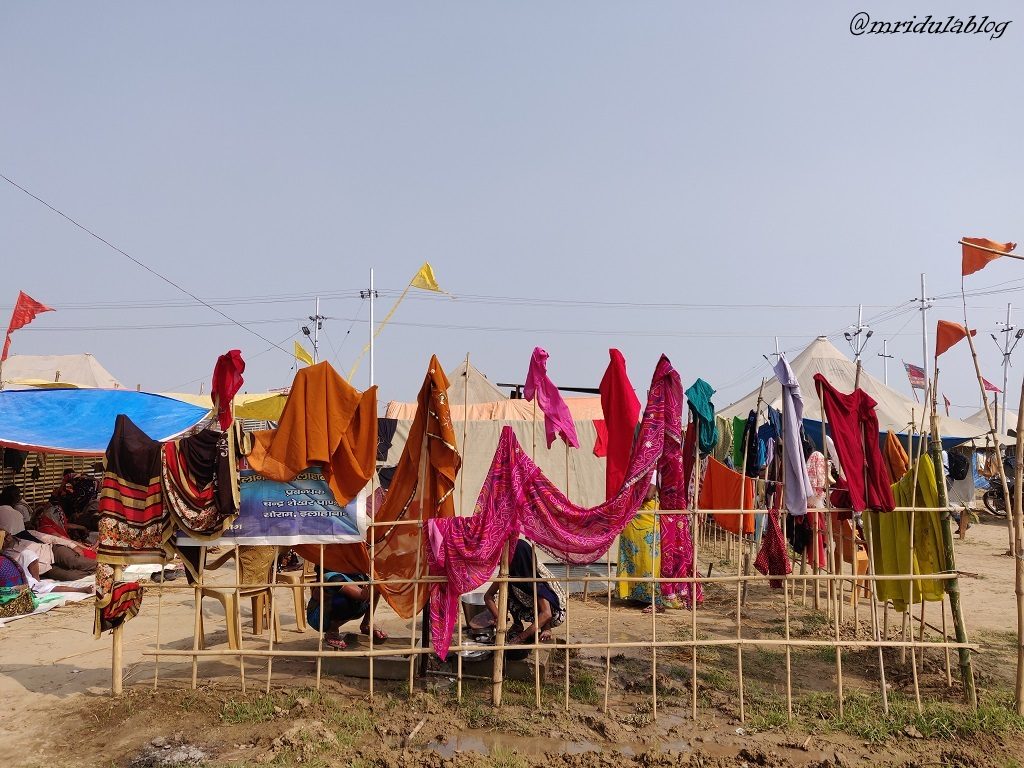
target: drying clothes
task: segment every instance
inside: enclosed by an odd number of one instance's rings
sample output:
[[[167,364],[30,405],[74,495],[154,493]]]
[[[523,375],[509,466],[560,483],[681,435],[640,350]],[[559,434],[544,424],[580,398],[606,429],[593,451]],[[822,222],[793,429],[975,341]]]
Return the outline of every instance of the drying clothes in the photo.
[[[742,469],[744,462],[744,441],[747,419],[740,417],[734,417],[732,421],[732,432],[733,436],[732,445],[732,455],[734,468]]]
[[[661,577],[666,578],[684,578],[693,575],[694,565],[692,536],[690,531],[689,516],[662,514],[660,518],[661,550]],[[690,582],[661,582],[661,592],[664,599],[671,600],[681,598],[686,606],[690,608]],[[702,600],[702,585],[698,585],[698,605]]]
[[[397,428],[397,419],[393,418],[377,418],[378,431],[376,458],[376,462],[386,462],[392,445]]]
[[[761,546],[753,565],[762,575],[783,576],[792,573],[792,564],[788,554],[785,538],[780,525],[780,514],[778,510],[772,510],[768,513],[766,526],[761,539]],[[769,580],[770,588],[779,589],[783,588],[783,580]]]
[[[700,490],[699,507],[702,511],[725,510],[754,509],[754,481],[727,467],[713,458],[709,458]],[[740,533],[740,514],[714,514],[715,522],[722,528],[736,534]],[[754,532],[755,514],[743,515],[743,532],[749,534]],[[743,499],[741,508],[741,494]]]
[[[887,433],[885,447],[885,456],[891,480],[895,483],[902,479],[909,469],[910,465],[910,460],[908,454],[899,440],[890,429]]]
[[[599,386],[602,410],[607,434],[606,498],[610,499],[619,491],[626,476],[633,445],[635,431],[640,412],[640,403],[628,378],[624,358],[619,350],[611,348],[609,364]]]
[[[827,481],[827,463],[824,455],[819,451],[813,451],[807,459],[807,474],[812,493],[808,500],[808,508],[818,508],[824,506],[824,498]]]
[[[756,477],[767,464],[766,458],[757,439],[757,414],[751,410],[744,422],[743,432],[741,442],[743,448],[737,468],[742,470],[745,465],[745,472],[748,477]]]
[[[234,349],[219,357],[216,363],[212,378],[211,391],[212,404],[217,411],[218,420],[221,430],[227,430],[234,418],[231,405],[234,397],[244,382],[242,375],[245,369],[245,363],[241,356],[240,350]]]
[[[696,422],[690,421],[687,425],[681,453],[682,465],[682,471],[685,478],[685,492],[684,507],[688,503],[694,480],[694,467],[697,461],[697,427]]]
[[[430,602],[434,649],[443,660],[450,646],[461,595],[471,591],[489,580],[505,549],[513,547],[521,533],[568,564],[587,564],[599,559],[638,511],[647,494],[655,470],[670,475],[668,456],[678,454],[682,395],[678,374],[664,355],[659,362],[649,390],[647,406],[622,487],[608,501],[590,509],[574,504],[542,473],[519,444],[509,426],[503,427],[498,447],[471,517],[430,520],[430,573],[447,577],[445,582],[432,584]]]
[[[765,423],[758,428],[756,432],[757,448],[757,459],[759,468],[763,468],[771,464],[774,458],[774,448],[778,434],[775,428],[769,423]]]
[[[727,463],[727,459],[731,461],[733,450],[733,430],[731,422],[726,418],[716,414],[715,418],[718,435],[718,440],[712,454],[715,458],[723,463]]]
[[[113,566],[137,563],[164,563],[169,557],[163,548],[171,533],[170,518],[164,506],[160,478],[161,445],[151,439],[124,414],[117,417],[105,458],[105,470],[100,493],[97,549],[95,633],[99,634],[103,625],[103,613],[116,597]],[[141,595],[127,588],[121,591],[132,599],[124,602],[135,604],[134,611],[114,608],[125,621],[137,613]]]
[[[685,392],[692,419],[698,423],[698,443],[701,455],[707,455],[712,452],[718,440],[717,424],[715,418],[715,410],[711,398],[715,392],[708,383],[699,378]]]
[[[405,524],[382,528],[378,524],[413,519],[425,522],[436,517],[446,518],[455,515],[453,491],[462,460],[456,448],[456,436],[451,420],[447,393],[449,382],[436,357],[432,357],[417,399],[417,409],[401,456],[382,504],[374,506],[374,552],[373,575],[375,580],[418,579],[427,572],[427,534],[420,525]],[[369,547],[365,544],[327,545],[322,549],[325,569],[342,573],[349,572],[370,573]],[[376,589],[401,618],[409,618],[423,608],[429,595],[426,587],[406,583],[375,585]],[[300,545],[292,548],[304,559],[320,564],[320,545]],[[419,482],[426,476],[426,487]]]
[[[524,398],[528,401],[535,401],[544,416],[545,434],[549,450],[557,436],[561,436],[566,445],[579,449],[579,441],[571,414],[559,391],[547,374],[548,352],[537,346],[533,352],[524,388]]]
[[[376,387],[361,393],[347,383],[326,361],[300,369],[296,374],[277,429],[253,432],[253,446],[248,458],[250,467],[266,478],[280,482],[288,482],[310,466],[319,467],[338,504],[343,507],[368,483],[374,469],[377,438]]]
[[[238,445],[240,438],[240,430],[236,423],[223,433],[207,428],[194,435],[165,443],[161,452],[161,475],[164,501],[175,527],[184,532],[191,538],[203,541],[219,538],[237,517],[240,500],[238,468]]]
[[[849,394],[844,394],[835,389],[820,372],[814,378],[824,405],[829,425],[845,475],[853,511],[860,512],[868,508],[879,511],[891,511],[895,508],[888,472],[879,445],[879,424],[875,409],[876,401],[860,388]]]
[[[766,412],[767,422],[771,429],[772,437],[777,440],[782,438],[783,432],[783,421],[781,413],[770,405],[766,405]]]
[[[806,515],[808,498],[814,494],[809,481],[806,461],[801,440],[804,408],[799,382],[784,355],[780,355],[774,368],[776,376],[782,388],[782,445],[784,453],[784,495],[785,507],[790,515]]]
[[[618,598],[650,604],[652,599],[652,583],[645,580],[661,575],[660,516],[650,513],[657,508],[657,501],[644,502],[640,510],[624,528],[619,538],[619,549],[616,574],[620,577],[632,577],[628,580],[617,581]],[[655,584],[654,595],[660,594],[659,586]]]
[[[941,526],[946,525],[939,506],[934,465],[929,456],[923,456],[917,463],[917,483],[915,491],[913,469],[891,488],[900,507],[918,506],[918,512],[895,511],[882,514],[873,511],[864,515],[864,524],[871,529],[875,572],[880,575],[915,574],[934,574],[949,571],[945,556]],[[903,611],[909,603],[943,600],[945,582],[938,580],[913,580],[913,585],[909,580],[887,580],[877,582],[879,601],[892,600],[897,611]],[[910,546],[911,519],[913,518],[914,546],[912,553]]]
[[[144,590],[137,582],[117,582],[112,585],[107,601],[97,612],[94,628],[94,635],[98,638],[103,632],[115,629],[138,614],[140,609]]]

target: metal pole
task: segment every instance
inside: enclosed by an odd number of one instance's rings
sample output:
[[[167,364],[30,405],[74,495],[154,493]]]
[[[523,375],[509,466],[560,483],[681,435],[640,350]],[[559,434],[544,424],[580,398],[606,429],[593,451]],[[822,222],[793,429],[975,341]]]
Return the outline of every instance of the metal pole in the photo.
[[[887,346],[888,342],[886,338],[883,342],[883,352],[877,354],[878,356],[883,358],[883,380],[885,385],[888,386],[888,359],[893,359],[895,356],[888,354]]]
[[[313,356],[314,364],[319,363],[318,352],[318,333],[321,325],[320,304],[320,299],[318,295],[315,300],[315,316],[313,319],[314,324],[313,335]]]
[[[369,300],[369,386],[373,387],[374,383],[374,305],[375,292],[374,289],[374,279],[373,268],[370,268],[370,275]]]
[[[1008,302],[1007,307],[1006,324],[1004,332],[1003,381],[1003,386],[1002,390],[1004,395],[1003,400],[1000,423],[1000,431],[1006,435],[1006,411],[1008,376],[1008,371],[1010,356],[1010,333],[1013,329],[1011,325],[1011,320],[1012,304]]]
[[[929,366],[928,343],[927,318],[927,311],[928,307],[926,299],[926,278],[925,273],[921,273],[921,300],[922,340],[922,352],[924,376],[926,382],[929,380]]]

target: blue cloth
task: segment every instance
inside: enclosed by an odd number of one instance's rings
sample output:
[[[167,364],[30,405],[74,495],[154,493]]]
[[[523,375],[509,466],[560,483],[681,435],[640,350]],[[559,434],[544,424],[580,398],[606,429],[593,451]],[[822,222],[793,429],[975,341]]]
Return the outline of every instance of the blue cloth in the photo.
[[[978,460],[977,453],[976,451],[971,454],[971,466],[974,485],[976,489],[988,490],[990,488],[990,484],[987,479],[980,475],[978,468]]]
[[[698,425],[698,444],[701,455],[707,455],[711,453],[718,441],[718,430],[715,418],[715,409],[711,399],[715,391],[707,382],[699,378],[695,382],[685,393],[691,414]]]
[[[210,412],[206,409],[159,395],[128,390],[68,389],[0,391],[0,443],[23,450],[85,455],[104,455],[113,433],[117,415],[124,414],[153,440],[163,442],[176,437],[197,424]]]
[[[324,587],[323,592],[328,607],[323,619],[323,631],[331,631],[350,621],[367,615],[370,605],[369,601],[363,601],[347,597],[339,587]],[[306,617],[308,626],[320,632],[320,602],[319,598],[320,588],[312,587],[313,596],[307,607]],[[346,574],[327,571],[323,581],[330,582],[344,582],[367,581],[367,576],[363,574]]]

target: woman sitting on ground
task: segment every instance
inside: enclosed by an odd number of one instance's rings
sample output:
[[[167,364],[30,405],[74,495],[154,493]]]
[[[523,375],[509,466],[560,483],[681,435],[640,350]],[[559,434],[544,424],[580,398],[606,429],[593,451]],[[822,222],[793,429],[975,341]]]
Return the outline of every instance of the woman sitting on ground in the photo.
[[[339,632],[341,626],[357,618],[361,618],[360,633],[369,635],[371,630],[370,619],[371,610],[369,585],[351,582],[368,582],[368,575],[357,573],[348,574],[326,571],[323,581],[332,583],[336,582],[340,585],[322,588],[326,609],[323,613],[321,626],[320,587],[311,587],[312,596],[307,606],[306,620],[309,626],[318,631],[323,630],[324,644],[337,650],[344,650],[347,646],[343,634]],[[388,639],[388,634],[382,630],[373,628],[373,637],[376,642],[382,642]],[[380,597],[380,590],[375,590],[373,604],[374,612]],[[317,581],[320,581],[318,566],[316,570]]]
[[[541,578],[546,580],[536,582],[536,610],[534,599],[534,584],[529,582],[510,582],[508,592],[508,608],[514,620],[508,641],[512,645],[532,643],[536,632],[535,621],[540,628],[540,640],[546,642],[551,640],[550,630],[562,624],[565,618],[565,596],[551,573],[543,564],[537,563],[533,548],[527,541],[520,539],[517,543],[509,565],[509,578]],[[497,621],[498,609],[495,597],[499,588],[499,583],[492,583],[485,595],[485,604],[492,615]]]

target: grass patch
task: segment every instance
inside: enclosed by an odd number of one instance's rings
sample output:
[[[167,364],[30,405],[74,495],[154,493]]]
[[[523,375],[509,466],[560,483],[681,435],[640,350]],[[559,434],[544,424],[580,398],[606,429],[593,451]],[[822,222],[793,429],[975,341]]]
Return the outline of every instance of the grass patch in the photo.
[[[527,768],[528,764],[525,758],[521,755],[511,750],[499,747],[495,747],[491,752],[487,763],[495,768]]]
[[[570,681],[569,692],[570,698],[585,704],[592,705],[596,705],[599,699],[596,679],[593,674],[587,671],[579,671]]]
[[[734,691],[736,687],[731,676],[720,669],[714,667],[698,671],[698,679],[708,688],[720,691]]]

